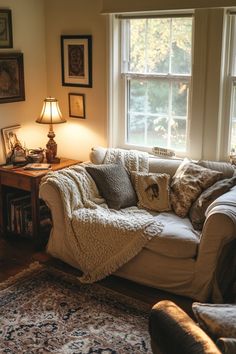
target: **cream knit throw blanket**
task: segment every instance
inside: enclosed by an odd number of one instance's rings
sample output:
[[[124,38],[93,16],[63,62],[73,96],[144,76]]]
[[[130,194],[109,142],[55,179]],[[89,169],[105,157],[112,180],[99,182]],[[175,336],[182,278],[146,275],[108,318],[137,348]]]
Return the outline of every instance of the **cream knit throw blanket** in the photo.
[[[104,162],[104,164],[121,162],[128,170],[129,171],[144,172],[148,172],[149,168],[148,155],[148,153],[135,150],[127,150],[115,148],[108,148],[105,155]]]
[[[122,211],[109,210],[104,201],[99,195],[96,185],[90,176],[82,166],[74,166],[60,171],[49,173],[42,179],[42,183],[48,183],[59,190],[64,210],[66,229],[66,233],[65,237],[70,240],[73,255],[78,261],[83,274],[80,281],[90,283],[101,279],[115,271],[125,263],[140,252],[143,247],[151,238],[160,234],[163,228],[162,224],[158,222],[144,210],[140,210],[135,207],[121,210]]]

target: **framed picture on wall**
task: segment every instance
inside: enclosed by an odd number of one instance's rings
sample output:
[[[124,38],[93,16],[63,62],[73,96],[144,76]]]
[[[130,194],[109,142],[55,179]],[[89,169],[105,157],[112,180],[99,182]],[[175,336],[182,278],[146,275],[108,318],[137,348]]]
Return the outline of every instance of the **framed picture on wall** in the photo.
[[[65,86],[92,87],[92,35],[61,35],[61,53],[62,75],[62,85]]]
[[[23,60],[23,53],[0,53],[0,103],[7,103],[12,102],[21,101],[25,100],[24,77]]]
[[[77,118],[81,118],[85,119],[85,95],[83,94],[74,93],[70,93],[68,94],[69,100],[69,116],[72,117]]]
[[[12,27],[12,21],[11,10],[5,9],[0,9],[0,48],[12,48],[13,46]]]

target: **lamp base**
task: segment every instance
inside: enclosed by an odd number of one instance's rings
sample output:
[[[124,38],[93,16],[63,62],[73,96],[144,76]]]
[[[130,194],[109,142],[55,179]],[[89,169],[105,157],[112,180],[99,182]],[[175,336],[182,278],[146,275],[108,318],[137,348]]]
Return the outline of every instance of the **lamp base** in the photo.
[[[56,157],[54,157],[53,160],[48,161],[47,159],[48,164],[49,163],[54,164],[60,163],[60,158]]]
[[[60,158],[56,157],[53,152],[54,151],[52,151],[49,149],[47,149],[46,152],[46,157],[47,163],[60,163]]]

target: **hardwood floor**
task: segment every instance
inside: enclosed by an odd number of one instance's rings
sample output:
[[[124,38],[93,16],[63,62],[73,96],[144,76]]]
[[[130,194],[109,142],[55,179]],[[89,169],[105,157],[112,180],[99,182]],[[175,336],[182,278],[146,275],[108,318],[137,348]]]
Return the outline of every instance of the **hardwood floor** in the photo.
[[[54,259],[47,254],[44,250],[36,251],[32,243],[27,240],[20,238],[12,240],[0,239],[0,282],[1,282],[23,270],[31,263],[35,261],[42,263],[47,263],[71,273],[75,274],[79,274],[79,271],[71,267],[60,261]],[[99,283],[106,287],[114,290],[123,294],[145,302],[150,305],[150,308],[158,301],[166,299],[173,301],[183,309],[193,318],[191,307],[192,303],[191,299],[173,295],[169,293],[145,286],[114,276],[110,276],[99,282]]]

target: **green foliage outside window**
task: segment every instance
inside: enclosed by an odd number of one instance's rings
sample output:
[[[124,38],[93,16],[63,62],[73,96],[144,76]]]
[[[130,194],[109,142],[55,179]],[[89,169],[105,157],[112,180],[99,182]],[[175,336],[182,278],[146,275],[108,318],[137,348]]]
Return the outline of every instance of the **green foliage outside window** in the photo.
[[[181,18],[132,19],[128,21],[129,31],[129,54],[127,72],[130,75],[127,77],[128,107],[128,117],[127,138],[129,143],[138,145],[170,147],[178,150],[184,150],[186,147],[186,139],[188,99],[191,70],[191,52],[192,18]]]

